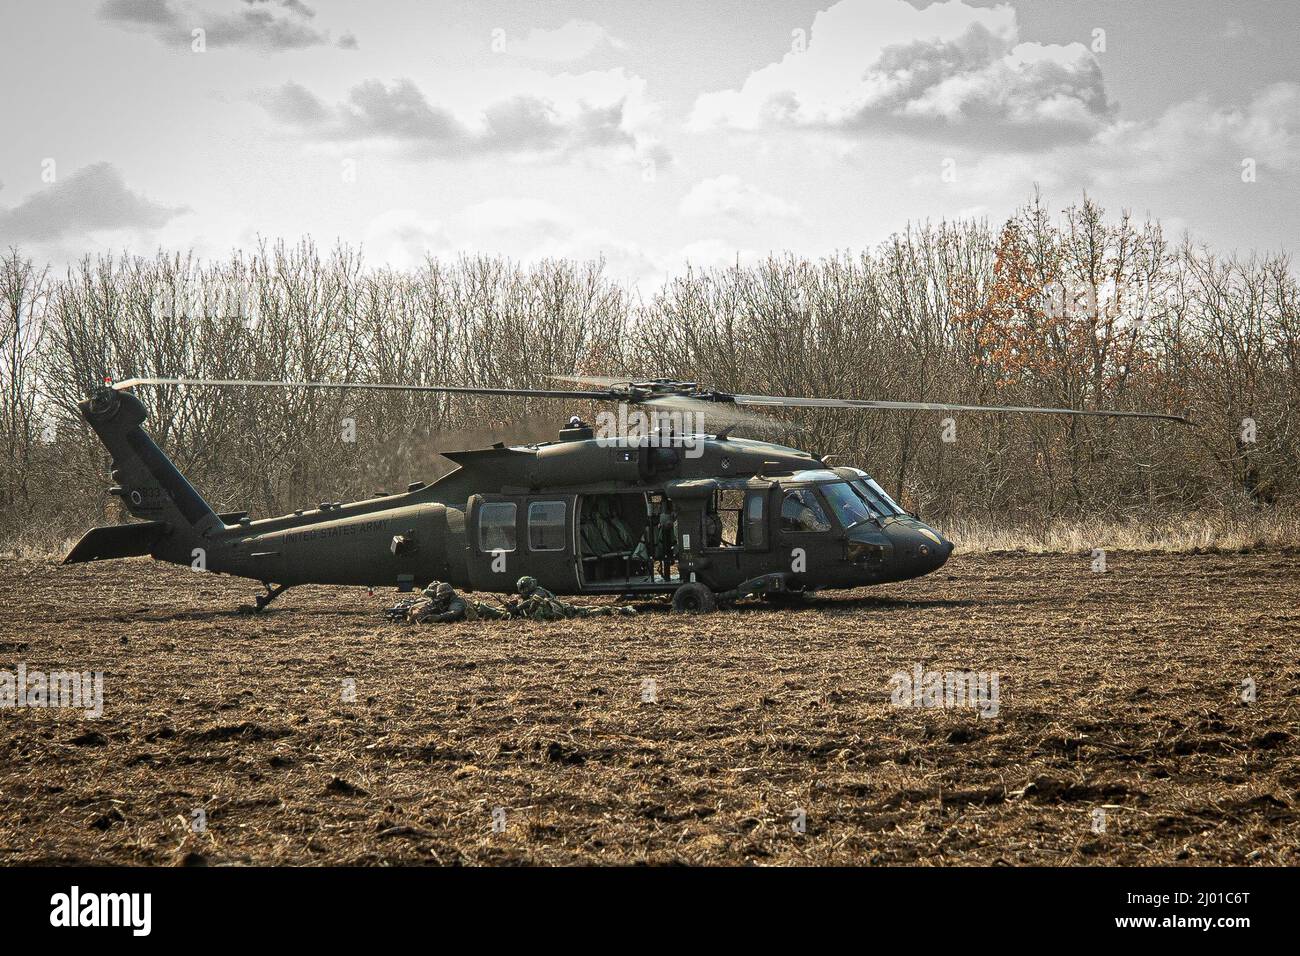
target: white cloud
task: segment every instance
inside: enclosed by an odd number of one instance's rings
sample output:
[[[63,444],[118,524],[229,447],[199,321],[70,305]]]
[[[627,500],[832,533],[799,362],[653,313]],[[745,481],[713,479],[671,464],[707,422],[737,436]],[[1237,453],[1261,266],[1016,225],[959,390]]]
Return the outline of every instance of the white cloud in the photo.
[[[752,224],[767,219],[793,219],[800,215],[796,205],[746,183],[734,175],[725,174],[698,182],[682,199],[679,209],[684,216],[707,218],[724,218]]]
[[[324,141],[389,143],[418,156],[460,156],[483,152],[539,156],[560,156],[590,150],[614,151],[629,157],[652,157],[662,163],[666,156],[649,129],[656,123],[657,109],[647,98],[645,81],[618,68],[575,75],[520,74],[513,90],[499,90],[495,99],[472,108],[462,101],[455,107],[431,101],[411,79],[400,79],[388,84],[374,78],[353,86],[344,102],[331,105],[294,81],[257,96],[270,117],[303,134]]]
[[[1263,175],[1294,182],[1300,162],[1300,84],[1285,82],[1262,88],[1245,105],[1221,105],[1204,96],[1174,104],[1153,120],[1119,121],[1102,128],[1087,143],[1063,145],[1047,152],[983,154],[966,162],[958,160],[955,189],[974,198],[1000,191],[1023,190],[1032,182],[1053,193],[1099,186],[1130,194],[1137,183],[1149,188],[1183,182],[1201,184],[1211,180],[1230,185],[1240,183],[1241,161],[1252,158]],[[917,186],[934,179],[934,170],[926,170],[912,179]]]
[[[983,9],[952,0],[917,9],[905,0],[841,0],[814,18],[806,51],[790,51],[780,60],[751,73],[740,88],[705,94],[697,99],[689,124],[698,131],[719,126],[750,130],[779,125],[848,131],[875,128],[903,129],[919,133],[943,132],[987,140],[1015,133],[1024,144],[1038,144],[1086,136],[1105,121],[1111,112],[1098,62],[1083,44],[1049,45],[1021,41],[1015,11],[1006,4]]]
[[[499,197],[477,203],[464,210],[459,217],[460,223],[479,233],[508,234],[548,237],[571,233],[575,227],[575,219],[573,215],[551,202],[534,198]]]
[[[499,197],[472,204],[442,220],[427,219],[410,209],[392,210],[372,220],[365,231],[367,258],[407,269],[420,263],[429,255],[444,259],[461,254],[502,255],[527,264],[546,259],[564,258],[585,261],[604,258],[609,276],[632,283],[663,277],[661,264],[638,244],[587,223],[568,210],[546,200],[529,197]]]
[[[709,269],[756,264],[767,254],[712,235],[671,249],[656,250],[592,224],[568,209],[540,198],[503,196],[473,203],[441,220],[429,219],[410,209],[392,210],[373,219],[365,231],[365,259],[403,269],[415,268],[429,256],[445,260],[461,255],[503,256],[526,265],[549,259],[568,259],[582,262],[604,259],[606,275],[650,295],[669,276],[682,274],[686,268]]]
[[[196,9],[191,5],[173,4],[168,0],[105,0],[98,9],[100,19],[126,28],[150,33],[165,44],[188,49],[192,41],[192,29],[201,28],[205,31],[205,42],[214,48],[239,46],[270,51],[300,49],[330,44],[331,32],[311,26],[315,11],[300,0],[243,0],[227,10]],[[357,43],[353,35],[345,32],[335,44],[342,48],[355,50]],[[285,12],[282,16],[273,6]]]
[[[440,257],[452,252],[454,248],[441,222],[424,218],[416,211],[409,209],[393,209],[376,217],[367,224],[363,234],[363,250],[368,261],[380,263],[396,269],[407,270],[416,268],[429,256]]]
[[[554,62],[567,62],[580,59],[590,54],[600,47],[606,45],[614,49],[621,49],[625,46],[621,41],[611,36],[603,26],[592,21],[583,19],[574,19],[553,30],[534,29],[521,39],[507,38],[503,52],[521,58]]]
[[[172,207],[155,202],[128,188],[120,171],[110,163],[100,162],[80,169],[34,193],[10,209],[0,209],[0,242],[26,240],[46,242],[69,236],[108,232],[149,232],[163,226],[172,219],[188,211],[185,207]]]
[[[1300,83],[1280,82],[1261,89],[1243,106],[1218,106],[1203,96],[1174,105],[1154,121],[1118,123],[1099,134],[1095,142],[1098,162],[1113,157],[1102,167],[1141,180],[1160,181],[1173,174],[1224,162],[1236,165],[1244,158],[1254,158],[1259,165],[1281,172],[1295,169],[1300,162]]]

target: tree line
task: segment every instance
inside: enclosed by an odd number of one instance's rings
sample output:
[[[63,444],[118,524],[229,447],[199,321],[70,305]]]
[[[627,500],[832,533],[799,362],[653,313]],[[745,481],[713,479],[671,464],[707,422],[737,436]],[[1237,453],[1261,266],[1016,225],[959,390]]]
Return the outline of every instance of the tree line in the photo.
[[[411,271],[367,267],[357,249],[277,242],[211,262],[183,253],[86,257],[58,276],[11,248],[0,264],[0,547],[59,543],[95,523],[121,519],[106,495],[108,456],[81,420],[75,405],[106,378],[157,376],[557,387],[557,375],[623,375],[696,381],[731,392],[1011,405],[1174,411],[1193,424],[1001,414],[782,410],[767,427],[740,425],[735,432],[803,447],[867,469],[910,508],[940,522],[979,521],[1031,528],[1094,518],[1155,522],[1167,517],[1294,507],[1300,487],[1300,293],[1286,254],[1221,255],[1124,214],[1110,216],[1087,197],[1055,215],[1037,197],[999,227],[971,221],[910,226],[872,250],[809,259],[786,253],[751,264],[685,271],[644,295],[607,276],[602,262],[546,261],[527,266],[486,255],[427,261]],[[154,437],[214,507],[268,516],[319,502],[361,497],[449,470],[438,450],[546,438],[573,412],[591,416],[597,409],[547,400],[398,393],[142,387]]]

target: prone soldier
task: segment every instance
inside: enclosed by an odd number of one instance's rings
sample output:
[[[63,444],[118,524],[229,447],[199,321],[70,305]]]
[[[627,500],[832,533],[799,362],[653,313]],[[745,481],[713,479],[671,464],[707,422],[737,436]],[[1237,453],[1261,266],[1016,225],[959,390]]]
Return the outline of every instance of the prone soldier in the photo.
[[[403,620],[409,623],[445,623],[462,620],[503,619],[509,616],[505,609],[494,605],[462,598],[448,582],[433,581],[424,589],[420,598],[399,603],[389,610],[388,615],[395,620]]]
[[[523,576],[517,581],[516,590],[520,596],[519,601],[507,605],[511,615],[534,620],[557,620],[579,617],[606,616],[617,614],[631,616],[637,614],[633,606],[617,606],[607,605],[592,607],[579,606],[560,600],[549,590],[540,586],[533,576]]]

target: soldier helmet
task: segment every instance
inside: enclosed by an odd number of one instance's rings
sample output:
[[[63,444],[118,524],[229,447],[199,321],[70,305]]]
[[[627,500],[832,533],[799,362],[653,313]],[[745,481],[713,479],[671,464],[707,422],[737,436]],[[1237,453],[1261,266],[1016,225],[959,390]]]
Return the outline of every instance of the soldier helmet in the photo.
[[[439,582],[436,587],[435,593],[438,598],[446,598],[451,596],[453,592],[452,586],[446,582]]]
[[[435,596],[438,588],[442,585],[442,582],[434,580],[429,583],[423,590],[423,592],[426,596],[431,598]]]
[[[522,595],[526,595],[532,592],[538,585],[537,580],[531,576],[521,576],[516,583],[516,591]]]

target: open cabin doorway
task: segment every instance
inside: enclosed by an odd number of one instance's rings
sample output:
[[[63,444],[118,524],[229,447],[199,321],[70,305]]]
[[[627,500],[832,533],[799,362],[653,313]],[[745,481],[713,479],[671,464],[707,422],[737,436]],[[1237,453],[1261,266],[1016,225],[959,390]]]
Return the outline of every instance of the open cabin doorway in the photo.
[[[583,494],[578,496],[578,518],[577,537],[580,580],[584,590],[620,591],[630,588],[675,588],[680,582],[677,561],[676,521],[672,504],[662,493],[636,491]]]

